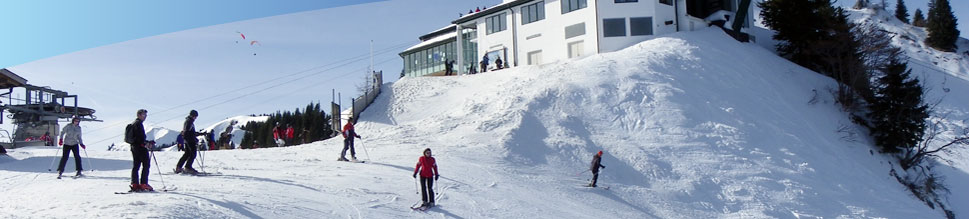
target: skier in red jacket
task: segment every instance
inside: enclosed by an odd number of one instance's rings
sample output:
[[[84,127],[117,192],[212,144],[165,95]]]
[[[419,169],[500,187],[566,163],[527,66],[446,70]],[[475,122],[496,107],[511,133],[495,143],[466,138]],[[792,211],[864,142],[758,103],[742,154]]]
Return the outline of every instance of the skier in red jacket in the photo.
[[[431,149],[427,147],[423,152],[423,156],[419,158],[419,159],[414,171],[413,177],[417,178],[419,170],[421,177],[420,181],[422,194],[422,200],[423,202],[422,207],[430,207],[435,205],[433,186],[433,182],[439,179],[439,174],[435,160],[432,156]],[[432,181],[432,176],[434,177]]]
[[[350,117],[344,127],[341,133],[344,138],[344,147],[341,153],[340,158],[338,158],[338,161],[350,161],[357,162],[357,159],[355,155],[354,142],[354,138],[361,138],[361,136],[357,134],[354,129],[354,124],[356,121],[354,117]],[[351,160],[346,160],[345,156],[348,149],[350,149],[351,153]]]

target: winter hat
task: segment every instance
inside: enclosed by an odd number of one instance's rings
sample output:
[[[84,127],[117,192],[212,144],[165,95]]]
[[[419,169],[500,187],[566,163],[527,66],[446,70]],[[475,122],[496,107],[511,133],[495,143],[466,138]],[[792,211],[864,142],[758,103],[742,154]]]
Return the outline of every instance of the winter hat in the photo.
[[[191,116],[198,116],[198,112],[195,110],[191,110],[189,114]]]
[[[601,149],[597,154],[598,156],[602,156],[603,152]]]
[[[431,151],[431,149],[430,148],[426,148],[422,153],[422,155],[427,153]]]

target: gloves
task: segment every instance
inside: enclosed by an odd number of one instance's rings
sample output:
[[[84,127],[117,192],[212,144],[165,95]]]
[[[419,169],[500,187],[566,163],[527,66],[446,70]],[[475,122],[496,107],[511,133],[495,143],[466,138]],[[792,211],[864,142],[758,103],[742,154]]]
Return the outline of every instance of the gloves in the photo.
[[[438,180],[440,175],[435,175],[435,180],[437,181]]]
[[[361,136],[357,135],[356,138],[361,139]]]
[[[62,146],[63,144],[63,139],[59,139],[58,144],[58,145]]]
[[[81,148],[86,150],[86,146],[84,144],[80,144],[80,146]]]
[[[607,166],[603,166],[601,165],[604,170],[606,167]]]
[[[415,177],[418,175],[414,174],[412,176],[413,178],[417,178]]]

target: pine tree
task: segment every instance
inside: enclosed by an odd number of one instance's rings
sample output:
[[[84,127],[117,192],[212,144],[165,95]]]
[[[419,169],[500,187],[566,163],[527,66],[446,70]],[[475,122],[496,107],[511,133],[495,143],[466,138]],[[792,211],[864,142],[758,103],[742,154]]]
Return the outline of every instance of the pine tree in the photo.
[[[913,26],[921,27],[925,27],[925,24],[926,22],[922,12],[920,9],[916,9],[913,16],[912,23]]]
[[[931,0],[926,24],[927,36],[925,43],[929,46],[942,51],[953,52],[956,48],[956,42],[959,37],[959,31],[957,27],[956,19],[947,0]]]
[[[901,61],[897,55],[890,59],[890,63],[883,70],[885,75],[878,79],[878,87],[876,87],[876,99],[870,106],[869,117],[872,123],[871,134],[874,138],[876,145],[880,147],[880,151],[886,153],[900,153],[910,148],[917,147],[923,136],[926,125],[924,120],[929,117],[927,105],[923,103],[923,89],[918,79],[910,78],[911,70],[907,69],[907,63]]]
[[[858,96],[867,99],[872,96],[869,84],[869,76],[865,70],[859,49],[859,42],[851,32],[855,25],[848,22],[847,15],[841,8],[833,7],[830,0],[807,1],[803,0],[772,0],[759,3],[764,24],[777,32],[772,38],[780,42],[776,47],[780,55],[802,66],[834,78],[840,83],[838,97],[840,103],[847,107],[854,107]]]
[[[897,0],[896,4],[895,17],[899,19],[901,21],[905,23],[910,23],[908,17],[909,15],[904,2],[902,1],[904,0]]]

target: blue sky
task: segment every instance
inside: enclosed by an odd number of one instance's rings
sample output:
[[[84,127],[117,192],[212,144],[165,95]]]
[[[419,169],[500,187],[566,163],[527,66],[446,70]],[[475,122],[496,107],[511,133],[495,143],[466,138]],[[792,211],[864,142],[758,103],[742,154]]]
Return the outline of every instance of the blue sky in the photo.
[[[268,1],[248,0],[208,0],[202,1],[188,0],[143,1],[105,0],[66,1],[41,1],[14,0],[0,2],[0,8],[4,9],[0,16],[0,25],[4,32],[0,36],[0,68],[17,65],[48,57],[140,38],[189,29],[249,19],[356,4],[375,2],[380,0],[353,0],[331,1],[309,0]]]
[[[200,1],[184,0],[150,1],[90,0],[88,1],[3,1],[0,5],[4,10],[0,15],[0,26],[4,30],[0,37],[0,68],[13,66],[44,58],[115,43],[182,30],[269,16],[380,1],[381,0],[355,0],[333,1],[302,0],[274,1],[246,0],[214,0]],[[958,19],[961,36],[967,38],[968,34],[967,21],[968,5],[967,1],[949,1]],[[927,0],[905,0],[911,15],[917,7],[927,12]],[[850,5],[855,1],[843,0],[837,3],[843,5]],[[893,6],[895,1],[887,0]]]

